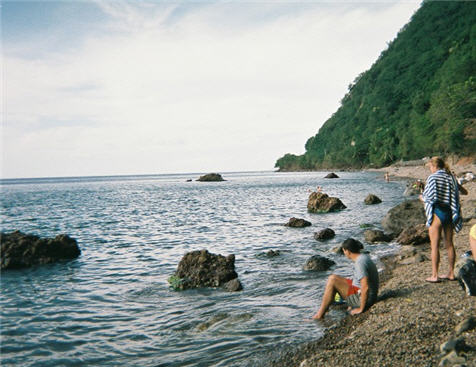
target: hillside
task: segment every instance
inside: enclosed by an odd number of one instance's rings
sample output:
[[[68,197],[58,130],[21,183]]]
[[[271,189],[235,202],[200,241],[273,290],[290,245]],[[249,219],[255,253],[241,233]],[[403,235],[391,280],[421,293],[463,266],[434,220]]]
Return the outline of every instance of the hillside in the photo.
[[[304,155],[287,154],[277,160],[275,167],[281,170],[306,170],[332,168],[357,168],[371,166],[384,166],[401,159],[410,160],[433,155],[475,155],[476,148],[476,3],[468,1],[425,1],[369,70],[362,73],[351,83],[339,109],[325,122],[317,134],[306,141]]]

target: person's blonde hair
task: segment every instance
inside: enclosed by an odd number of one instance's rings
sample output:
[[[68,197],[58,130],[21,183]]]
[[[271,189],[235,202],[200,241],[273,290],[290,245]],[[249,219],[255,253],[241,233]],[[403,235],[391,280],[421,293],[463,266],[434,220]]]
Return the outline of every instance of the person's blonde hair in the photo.
[[[451,174],[450,168],[449,167],[443,159],[444,158],[442,158],[438,156],[434,156],[436,157],[432,157],[429,162],[434,166],[439,169],[443,169],[447,172],[445,173]]]

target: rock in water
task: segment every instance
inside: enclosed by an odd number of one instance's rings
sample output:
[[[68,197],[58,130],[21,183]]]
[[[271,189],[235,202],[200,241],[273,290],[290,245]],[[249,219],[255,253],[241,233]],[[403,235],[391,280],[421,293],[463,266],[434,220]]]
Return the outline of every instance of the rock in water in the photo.
[[[335,262],[329,259],[319,255],[313,255],[308,259],[303,267],[304,270],[309,271],[323,271],[328,270],[331,266],[335,265]]]
[[[323,178],[339,178],[339,176],[332,172],[328,174]]]
[[[386,232],[391,232],[398,236],[405,228],[421,224],[426,222],[425,212],[424,211],[423,204],[418,199],[414,200],[405,201],[391,209],[389,211],[386,215],[382,221],[382,225]]]
[[[370,205],[377,204],[381,203],[382,201],[380,198],[373,194],[369,194],[364,200],[364,202],[366,205]]]
[[[216,173],[211,173],[199,177],[197,180],[197,181],[206,182],[216,182],[225,181],[220,174]]]
[[[307,227],[313,225],[309,221],[299,218],[292,217],[288,222],[285,226],[299,228]]]
[[[429,234],[425,224],[419,224],[414,226],[406,228],[401,232],[396,241],[402,245],[407,246],[415,246],[427,243],[431,243],[430,242]]]
[[[365,240],[370,243],[381,242],[387,242],[391,241],[391,237],[387,235],[382,231],[378,230],[365,230],[364,233]]]
[[[332,212],[342,210],[347,207],[342,203],[340,199],[333,197],[329,197],[326,193],[314,192],[309,196],[307,207],[309,212],[316,213],[321,213]]]
[[[11,233],[1,233],[0,236],[1,249],[0,258],[2,270],[28,267],[34,265],[52,263],[61,260],[77,258],[81,253],[76,240],[66,235],[59,235],[54,238],[41,238],[37,236],[24,234],[20,231],[16,231]]]
[[[330,228],[326,228],[314,234],[314,238],[318,241],[322,241],[330,239],[334,237],[335,237],[335,232]]]
[[[210,253],[205,249],[200,251],[193,251],[184,255],[179,264],[174,276],[168,280],[174,288],[182,290],[191,288],[210,287],[217,287],[224,286],[228,289],[239,290],[242,288],[240,283],[238,287],[239,279],[234,267],[235,255],[230,255],[226,257]],[[236,279],[236,281],[227,285],[224,284]]]

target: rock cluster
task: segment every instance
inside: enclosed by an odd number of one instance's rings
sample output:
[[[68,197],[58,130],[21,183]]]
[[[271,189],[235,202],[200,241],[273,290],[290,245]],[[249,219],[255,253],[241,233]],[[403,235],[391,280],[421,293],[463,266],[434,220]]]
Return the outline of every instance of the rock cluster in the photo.
[[[459,335],[465,332],[474,329],[476,326],[476,319],[474,316],[470,316],[458,324],[455,329],[455,336],[451,337],[445,342],[440,345],[440,350],[442,354],[442,357],[439,364],[439,367],[451,366],[459,366],[466,365],[467,360],[463,354],[471,349],[471,347],[467,345],[464,338]]]
[[[289,227],[300,228],[307,227],[312,225],[311,222],[308,221],[304,219],[292,217],[291,219],[284,225]]]
[[[25,234],[19,231],[9,233],[1,233],[0,236],[1,249],[0,258],[2,270],[28,267],[34,265],[52,263],[57,261],[77,258],[81,253],[76,240],[66,235],[59,235],[54,238],[41,238],[37,236]]]
[[[308,211],[312,213],[324,213],[337,211],[341,210],[346,209],[346,207],[341,200],[335,197],[329,197],[327,194],[319,192],[312,192],[309,197],[307,207]]]
[[[322,256],[318,255],[312,255],[306,262],[303,267],[303,270],[308,271],[323,271],[328,270],[331,266],[336,265],[334,261]]]
[[[223,287],[229,291],[234,291],[241,290],[242,286],[238,279],[234,264],[235,259],[234,255],[225,256],[210,253],[206,250],[194,251],[185,254],[181,260],[175,273],[169,280],[172,287],[178,290],[206,287]]]
[[[216,173],[210,173],[199,177],[197,180],[197,181],[204,182],[216,182],[225,181],[220,174]]]

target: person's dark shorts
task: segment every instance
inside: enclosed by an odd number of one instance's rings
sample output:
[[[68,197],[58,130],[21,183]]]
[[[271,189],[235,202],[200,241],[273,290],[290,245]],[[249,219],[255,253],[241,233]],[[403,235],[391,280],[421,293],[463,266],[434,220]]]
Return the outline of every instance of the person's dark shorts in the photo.
[[[436,204],[435,203],[434,209],[434,213],[440,220],[443,226],[445,226],[452,223],[452,216],[451,209],[447,206]]]

